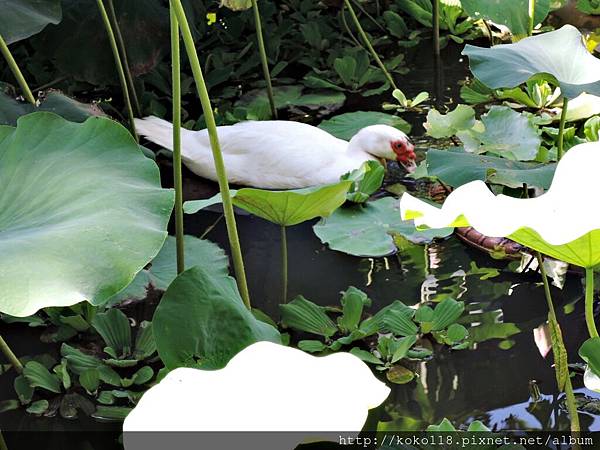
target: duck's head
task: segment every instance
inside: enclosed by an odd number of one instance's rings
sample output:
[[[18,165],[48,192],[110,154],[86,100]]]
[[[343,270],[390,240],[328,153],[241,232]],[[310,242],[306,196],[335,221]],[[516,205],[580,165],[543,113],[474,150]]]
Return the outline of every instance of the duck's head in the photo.
[[[350,140],[350,148],[366,152],[378,158],[389,160],[396,160],[410,173],[414,172],[416,168],[416,156],[413,144],[405,133],[393,127],[386,125],[372,125],[362,129]]]

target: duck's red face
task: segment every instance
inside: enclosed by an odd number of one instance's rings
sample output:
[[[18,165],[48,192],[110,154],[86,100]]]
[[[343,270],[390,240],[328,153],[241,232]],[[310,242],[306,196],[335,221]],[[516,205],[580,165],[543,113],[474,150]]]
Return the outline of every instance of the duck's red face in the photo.
[[[391,142],[391,147],[396,156],[397,161],[410,173],[414,172],[416,169],[416,155],[414,149],[414,145],[407,139],[405,140],[397,140]]]

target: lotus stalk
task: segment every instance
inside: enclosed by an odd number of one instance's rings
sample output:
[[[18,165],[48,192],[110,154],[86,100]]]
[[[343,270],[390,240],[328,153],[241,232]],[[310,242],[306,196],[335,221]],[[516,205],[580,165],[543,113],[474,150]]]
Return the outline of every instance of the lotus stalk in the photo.
[[[0,36],[0,51],[4,57],[10,69],[18,83],[26,100],[34,106],[37,106],[35,99],[23,75],[7,45],[1,34]]]
[[[532,36],[535,24],[535,6],[536,0],[529,0],[528,15],[529,19],[528,28],[528,36]]]
[[[368,49],[379,68],[380,68],[389,82],[393,89],[398,89],[393,78],[385,66],[382,61],[373,47],[356,14],[349,0],[344,0],[346,8],[347,8],[356,27],[364,43]]]
[[[580,425],[576,403],[568,367],[568,356],[554,307],[547,275],[542,256],[538,251],[536,255],[544,287],[544,291],[548,309],[548,320],[550,331],[555,365],[554,363],[558,387],[565,392],[567,409],[569,413],[571,424],[571,430],[574,434],[580,432]],[[564,354],[564,359],[560,356]]]
[[[0,338],[0,350],[5,356],[18,374],[21,374],[23,370],[23,366],[19,360],[1,335]]]
[[[440,55],[440,0],[433,0],[433,15],[432,19],[433,23],[433,35],[434,57],[439,60]]]
[[[591,338],[595,338],[599,337],[599,336],[595,322],[594,313],[594,268],[586,268],[585,277],[585,312],[586,322],[589,334]]]
[[[107,0],[109,18],[110,18],[122,60],[124,71],[129,88],[134,109],[137,116],[141,116],[141,108],[140,106],[128,61],[127,53],[123,37],[120,29],[115,11],[113,0]]]
[[[175,209],[176,248],[177,268],[178,274],[185,270],[184,242],[183,209],[182,164],[181,151],[181,92],[180,63],[179,26],[173,8],[170,8],[170,17],[172,72],[172,94],[173,128],[173,164],[175,196]]]
[[[269,67],[266,53],[264,40],[263,36],[261,18],[257,0],[252,0],[252,5],[254,17],[257,40],[263,73],[265,79],[271,112],[273,118],[277,120],[277,111],[275,103],[271,79]]]
[[[191,66],[196,86],[204,114],[209,137],[222,200],[228,235],[231,249],[234,268],[239,291],[245,305],[250,309],[251,307],[243,260],[231,195],[228,184],[226,171],[218,137],[216,124],[210,100],[192,34],[182,5],[181,0],[172,0],[171,7],[174,11],[178,22],[186,50]]]
[[[560,119],[558,138],[557,149],[557,160],[560,161],[564,154],[564,132],[567,115],[568,109],[569,100],[566,96],[563,99],[562,109]]]
[[[282,302],[287,304],[288,279],[288,254],[287,243],[286,228],[283,224],[281,227],[281,254],[282,262],[281,260],[282,268]]]
[[[126,105],[131,131],[137,141],[139,139],[135,128],[134,115],[124,68],[121,58],[112,26],[106,9],[102,0],[97,0],[97,4],[106,30],[116,67],[123,94],[124,100]]]

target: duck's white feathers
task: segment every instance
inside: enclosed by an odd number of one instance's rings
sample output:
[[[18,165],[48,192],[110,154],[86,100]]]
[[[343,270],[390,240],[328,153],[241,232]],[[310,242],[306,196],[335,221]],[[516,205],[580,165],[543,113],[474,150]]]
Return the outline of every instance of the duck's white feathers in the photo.
[[[336,182],[342,174],[359,167],[362,163],[375,157],[363,151],[356,149],[349,151],[347,142],[337,138],[314,126],[292,121],[251,121],[229,126],[218,126],[218,135],[229,182],[237,184],[268,189],[291,189]],[[213,180],[217,179],[207,130],[193,131],[182,129],[182,158],[185,165],[197,175]],[[168,149],[172,149],[172,124],[156,117],[150,117],[143,119],[136,119],[136,128],[139,134]]]

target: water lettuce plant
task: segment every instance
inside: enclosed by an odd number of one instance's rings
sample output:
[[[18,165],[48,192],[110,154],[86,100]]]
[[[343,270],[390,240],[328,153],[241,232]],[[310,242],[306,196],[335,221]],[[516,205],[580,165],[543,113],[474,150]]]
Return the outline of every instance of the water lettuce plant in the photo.
[[[266,342],[260,342],[247,347],[234,356],[222,370],[212,371],[184,368],[173,370],[157,385],[146,392],[135,409],[128,415],[123,425],[125,448],[135,449],[136,434],[130,431],[289,431],[278,448],[292,448],[306,440],[322,440],[324,432],[342,430],[357,434],[363,428],[369,410],[381,404],[390,393],[390,389],[375,378],[368,367],[358,358],[347,353],[338,353],[324,357],[315,357],[293,348]],[[232,409],[226,398],[236,399],[236,407]],[[220,435],[220,445],[230,446],[223,443],[227,436]],[[204,435],[198,434],[199,441]]]
[[[291,329],[321,337],[321,339],[304,339],[299,341],[297,345],[302,350],[313,353],[326,353],[343,349],[353,345],[350,352],[364,361],[375,366],[376,370],[385,372],[389,381],[398,384],[409,383],[414,377],[414,372],[405,366],[412,361],[421,361],[431,356],[430,344],[428,340],[460,349],[468,347],[469,331],[462,325],[457,323],[464,311],[464,304],[449,297],[434,305],[422,304],[417,307],[410,307],[397,300],[383,308],[372,316],[367,316],[366,311],[373,302],[363,291],[351,286],[341,294],[341,308],[336,306],[322,307],[300,296],[285,304],[280,306],[282,324]]]

